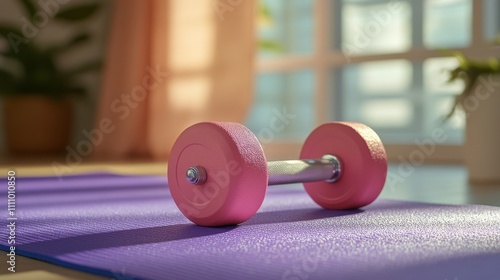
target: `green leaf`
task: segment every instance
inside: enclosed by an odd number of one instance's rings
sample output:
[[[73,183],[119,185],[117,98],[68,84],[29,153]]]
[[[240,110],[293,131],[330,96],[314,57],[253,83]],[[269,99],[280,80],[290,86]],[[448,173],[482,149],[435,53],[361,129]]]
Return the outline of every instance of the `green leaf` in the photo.
[[[63,45],[49,48],[47,51],[50,54],[54,54],[66,51],[90,40],[90,34],[88,33],[82,33],[75,35],[73,38]]]
[[[490,58],[487,62],[492,72],[499,72],[500,70],[500,60],[495,58]]]
[[[94,14],[100,7],[100,4],[96,2],[75,7],[71,7],[64,10],[62,10],[53,17],[56,19],[66,21],[80,21],[88,18]]]
[[[34,53],[34,50],[36,50],[36,47],[33,42],[23,36],[21,31],[14,27],[8,25],[0,26],[0,36],[4,37],[6,41],[7,40],[9,48],[3,55],[14,58],[20,60],[28,54],[26,53]]]
[[[88,41],[90,38],[90,34],[88,33],[80,33],[75,36],[67,43],[65,48],[69,48],[77,45]]]
[[[459,75],[462,71],[463,70],[459,67],[458,67],[454,69],[449,71],[450,76],[449,77],[447,81],[447,83],[450,83],[456,80],[459,76]]]
[[[15,89],[15,80],[13,75],[9,72],[3,69],[0,69],[0,94],[12,94]]]
[[[61,86],[61,76],[57,68],[53,57],[47,56],[39,53],[34,56],[29,61],[22,61],[23,73],[22,78],[19,82],[19,92],[43,93],[49,95],[58,90]]]
[[[84,95],[86,92],[85,88],[78,84],[75,78],[79,75],[88,72],[100,69],[102,62],[96,61],[86,63],[69,71],[61,71],[57,66],[55,62],[59,53],[89,41],[91,38],[89,34],[83,30],[78,34],[73,34],[72,38],[66,42],[48,49],[38,45],[34,40],[30,40],[22,35],[21,26],[10,26],[7,24],[0,24],[0,40],[6,39],[8,48],[1,51],[1,55],[13,63],[18,64],[22,71],[18,72],[14,75],[8,71],[13,69],[0,70],[0,94],[10,94],[14,95],[33,94],[38,94],[53,98],[63,98],[68,95]],[[77,23],[90,17],[98,11],[100,7],[100,3],[89,4],[89,0],[87,4],[77,5],[77,7],[69,7],[61,8],[59,13],[55,15],[55,18],[65,23]],[[39,0],[19,0],[19,2],[30,15],[35,14],[40,7],[34,5]]]
[[[80,96],[85,96],[87,92],[87,89],[83,86],[72,86],[70,87],[64,88],[64,94],[70,94]]]
[[[275,52],[283,52],[284,50],[284,48],[280,43],[273,40],[262,39],[258,41],[258,45],[260,49]]]
[[[469,64],[469,60],[460,52],[458,51],[446,50],[442,50],[442,49],[438,51],[444,55],[449,56],[453,56],[458,59],[460,66],[460,67],[467,68]]]
[[[37,11],[36,7],[35,6],[32,1],[28,0],[20,0],[20,2],[23,7],[26,11],[28,15],[30,20],[32,20],[34,16]]]
[[[8,38],[8,34],[13,33],[17,34],[18,35],[22,36],[22,32],[18,29],[15,27],[7,25],[0,25],[0,36],[5,37],[7,40]]]
[[[44,56],[41,50],[36,47],[31,41],[26,43],[19,43],[14,50],[13,46],[9,51],[5,53],[5,56],[16,60],[27,67],[33,67]]]
[[[455,56],[459,61],[460,66],[465,69],[469,68],[469,64],[470,64],[468,59],[461,53],[457,53]]]
[[[64,75],[66,79],[72,79],[81,74],[93,71],[99,70],[102,66],[102,62],[100,61],[91,61],[71,70],[67,71]]]
[[[271,22],[273,21],[271,13],[269,8],[265,3],[261,2],[260,1],[259,10],[259,16]]]

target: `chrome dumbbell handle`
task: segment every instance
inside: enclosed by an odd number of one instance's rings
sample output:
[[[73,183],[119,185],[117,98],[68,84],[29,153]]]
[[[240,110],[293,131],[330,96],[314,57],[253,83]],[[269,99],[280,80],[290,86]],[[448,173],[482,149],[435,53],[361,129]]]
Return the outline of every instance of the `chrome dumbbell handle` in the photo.
[[[268,171],[268,185],[274,185],[319,181],[335,182],[341,176],[341,165],[339,160],[335,156],[329,155],[325,155],[320,159],[287,160],[283,161],[272,161],[267,163]],[[207,178],[206,170],[201,166],[191,166],[186,172],[186,178],[188,182],[197,185],[203,184]]]
[[[282,161],[272,161],[267,163],[268,169],[268,185],[273,185],[297,183],[306,182],[321,181],[334,182],[340,177],[341,169],[340,161],[334,156],[330,155],[326,155],[319,159],[290,160]]]

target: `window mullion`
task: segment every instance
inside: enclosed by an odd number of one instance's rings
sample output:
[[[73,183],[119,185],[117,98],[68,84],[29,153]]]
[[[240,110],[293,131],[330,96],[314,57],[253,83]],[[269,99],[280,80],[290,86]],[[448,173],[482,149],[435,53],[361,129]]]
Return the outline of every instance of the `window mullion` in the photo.
[[[484,21],[483,23],[484,15],[484,4],[483,0],[472,0],[472,27],[471,31],[472,33],[471,44],[472,49],[476,47],[478,48],[485,45],[484,30]]]
[[[423,42],[424,30],[424,0],[420,1],[410,1],[412,12],[412,49],[420,49],[424,46]]]
[[[328,62],[326,59],[328,56],[329,29],[328,22],[328,16],[329,4],[327,0],[315,0],[313,13],[314,15],[314,52],[313,56],[315,61],[314,65],[315,81],[314,85],[315,115],[315,121],[317,125],[324,123],[327,119],[327,111],[329,98],[327,98],[328,84]]]

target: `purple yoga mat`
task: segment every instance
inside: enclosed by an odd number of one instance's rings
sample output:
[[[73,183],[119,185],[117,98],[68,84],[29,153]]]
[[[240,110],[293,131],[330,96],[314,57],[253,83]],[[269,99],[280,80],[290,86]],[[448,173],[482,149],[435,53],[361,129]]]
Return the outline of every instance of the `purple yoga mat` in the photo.
[[[500,208],[474,205],[456,206],[381,200],[359,210],[345,211],[321,210],[298,185],[287,187],[270,187],[265,202],[257,214],[245,223],[234,227],[204,228],[192,224],[180,214],[170,196],[165,178],[157,176],[123,176],[108,174],[88,174],[66,177],[61,181],[54,177],[18,178],[16,192],[16,253],[72,268],[119,279],[372,279],[500,279]],[[2,198],[4,223],[7,223],[7,181],[3,177],[0,192]],[[3,225],[0,239],[1,249],[7,250],[8,231]]]

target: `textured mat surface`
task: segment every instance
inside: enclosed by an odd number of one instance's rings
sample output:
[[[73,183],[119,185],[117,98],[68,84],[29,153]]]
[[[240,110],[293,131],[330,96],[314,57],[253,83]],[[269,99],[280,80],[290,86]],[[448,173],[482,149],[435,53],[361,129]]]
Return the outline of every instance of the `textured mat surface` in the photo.
[[[123,176],[104,174],[89,174],[64,178],[61,182],[56,178],[18,178],[16,193],[16,253],[65,266],[119,279],[366,279],[500,279],[500,208],[474,205],[456,206],[378,200],[371,205],[356,211],[331,211],[320,209],[300,187],[270,187],[264,204],[255,216],[241,226],[218,228],[204,228],[193,225],[180,214],[169,195],[165,177]],[[1,191],[4,222],[7,225],[7,181],[3,178]],[[7,250],[7,231],[3,225],[0,240],[0,249]]]

